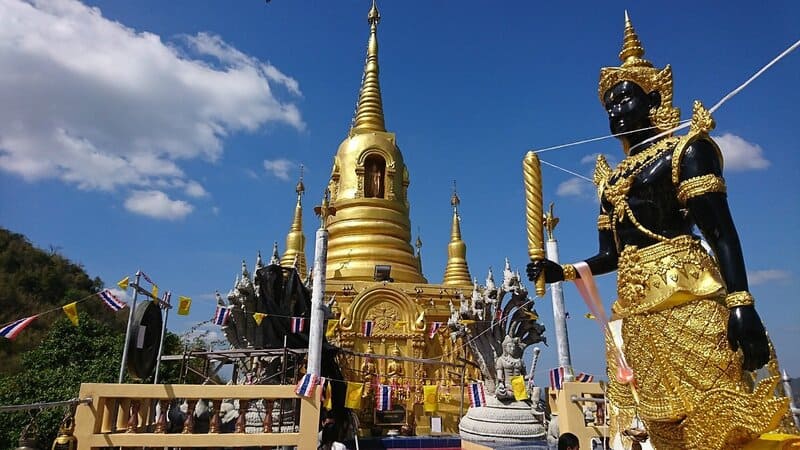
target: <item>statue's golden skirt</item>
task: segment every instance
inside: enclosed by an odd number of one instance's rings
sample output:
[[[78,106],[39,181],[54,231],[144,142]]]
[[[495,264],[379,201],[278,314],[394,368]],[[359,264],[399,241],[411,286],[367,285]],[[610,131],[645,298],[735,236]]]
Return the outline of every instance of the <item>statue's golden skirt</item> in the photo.
[[[609,398],[616,412],[613,425],[626,428],[636,414],[645,422],[654,447],[660,449],[712,449],[735,448],[743,443],[777,427],[788,406],[788,399],[775,399],[773,393],[778,377],[763,379],[754,389],[752,377],[743,371],[741,354],[730,350],[726,335],[728,311],[724,304],[725,288],[715,262],[694,238],[682,236],[641,249],[629,246],[620,254],[618,270],[618,299],[612,307],[613,319],[621,319],[625,358],[634,370],[638,404],[634,400],[630,386],[615,382],[616,364],[612,352],[608,354]]]

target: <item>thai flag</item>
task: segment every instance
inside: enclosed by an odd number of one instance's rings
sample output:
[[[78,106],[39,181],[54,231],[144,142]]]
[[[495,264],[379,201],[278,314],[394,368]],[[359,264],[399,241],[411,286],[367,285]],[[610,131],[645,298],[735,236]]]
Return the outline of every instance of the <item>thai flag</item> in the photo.
[[[127,305],[126,303],[120,300],[109,290],[105,289],[98,294],[101,299],[106,306],[115,312],[120,310],[126,307]]]
[[[33,321],[39,316],[31,316],[26,318],[20,319],[5,326],[0,329],[0,336],[4,337],[11,340],[15,339],[19,333]]]
[[[304,331],[305,323],[305,318],[299,317],[292,317],[291,320],[291,332],[294,333],[301,333]]]
[[[374,324],[375,323],[371,320],[365,320],[362,324],[362,333],[364,337],[371,337],[373,332]]]
[[[555,389],[559,390],[562,389],[562,385],[564,378],[564,367],[554,368],[549,370],[550,385],[551,389]]]
[[[429,333],[429,338],[433,338],[438,331],[442,325],[442,322],[432,322],[431,325]]]
[[[314,389],[319,382],[319,377],[315,375],[311,374],[305,374],[298,383],[295,390],[296,394],[302,396],[306,397],[310,397],[314,394]]]
[[[221,306],[217,306],[215,312],[212,322],[216,325],[220,325],[221,326],[225,325],[227,321],[230,314],[229,308]]]
[[[592,382],[594,377],[593,376],[593,375],[580,372],[576,377],[576,381],[581,382]]]
[[[471,383],[469,386],[469,391],[468,391],[470,402],[471,407],[480,407],[486,405],[485,391],[483,383]]]
[[[382,384],[378,386],[376,398],[376,409],[379,411],[386,411],[392,409],[391,386]]]

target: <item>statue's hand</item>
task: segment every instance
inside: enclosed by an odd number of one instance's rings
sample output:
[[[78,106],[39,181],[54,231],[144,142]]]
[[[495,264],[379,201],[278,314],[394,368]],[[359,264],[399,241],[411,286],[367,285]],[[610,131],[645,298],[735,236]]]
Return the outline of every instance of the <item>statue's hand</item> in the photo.
[[[539,260],[531,261],[527,266],[526,270],[528,277],[531,282],[535,282],[539,275],[543,271],[545,275],[545,280],[548,284],[565,280],[562,267],[559,264],[547,259]]]
[[[727,336],[729,344],[734,352],[741,348],[743,355],[743,368],[746,370],[756,370],[762,367],[768,362],[770,354],[768,342],[765,329],[758,314],[753,306],[739,306],[731,309],[729,315]]]

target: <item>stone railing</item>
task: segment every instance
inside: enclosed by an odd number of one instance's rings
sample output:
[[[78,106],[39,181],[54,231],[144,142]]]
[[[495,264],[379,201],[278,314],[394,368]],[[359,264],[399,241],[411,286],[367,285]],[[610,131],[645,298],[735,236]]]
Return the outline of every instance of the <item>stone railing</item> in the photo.
[[[202,447],[212,448],[294,446],[301,450],[316,449],[320,408],[319,387],[311,398],[299,397],[295,394],[293,385],[246,385],[224,386],[189,385],[99,384],[90,383],[81,385],[80,398],[91,398],[91,404],[82,404],[77,407],[75,418],[75,436],[78,441],[78,450],[84,450],[107,447],[150,447],[154,448],[175,447],[183,448]],[[300,403],[300,418],[298,432],[273,433],[272,413],[265,414],[264,425],[261,433],[245,433],[245,414],[251,402],[262,400],[269,405],[280,399],[293,399]],[[169,403],[175,399],[186,399],[188,410],[182,432],[177,434],[166,434],[166,416]],[[239,414],[234,433],[220,433],[219,411],[223,399],[238,399]],[[199,399],[208,401],[214,412],[210,420],[208,433],[194,433],[194,409]],[[156,403],[161,406],[156,410]]]

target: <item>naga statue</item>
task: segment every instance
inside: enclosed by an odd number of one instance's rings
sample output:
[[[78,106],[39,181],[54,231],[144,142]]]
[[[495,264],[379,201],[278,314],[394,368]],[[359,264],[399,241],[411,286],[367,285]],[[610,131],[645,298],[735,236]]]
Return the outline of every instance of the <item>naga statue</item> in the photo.
[[[522,356],[527,347],[539,342],[545,342],[544,326],[537,322],[538,316],[518,273],[512,271],[506,258],[502,285],[495,285],[491,268],[487,277],[485,286],[479,286],[476,281],[470,299],[462,298],[458,309],[451,304],[451,315],[448,322],[452,340],[461,339],[467,342],[479,367],[484,384],[487,403],[485,407],[470,408],[459,424],[461,437],[479,441],[516,442],[541,439],[545,435],[544,410],[539,400],[541,390],[537,387],[531,388],[525,379],[526,371]],[[526,399],[519,400],[512,385],[512,378],[523,376]]]
[[[259,252],[252,280],[244,261],[242,265],[242,273],[227,296],[227,302],[217,293],[218,304],[229,308],[231,312],[227,323],[221,328],[233,348],[268,349],[282,348],[297,349],[307,349],[311,306],[311,288],[303,283],[295,267],[281,267],[276,243],[269,264],[264,265]],[[282,382],[290,383],[302,375],[294,370],[305,366],[304,362],[295,360],[293,354],[288,354],[289,361],[282,361],[283,356],[265,357],[240,368],[239,372],[244,378],[246,384],[278,384]],[[344,403],[345,389],[344,383],[331,383],[333,407],[326,418],[334,420],[338,431],[342,432],[349,419]],[[337,348],[324,340],[320,376],[338,380],[345,379],[336,360]],[[291,321],[293,317],[304,318],[306,324],[300,332],[292,332]],[[261,316],[260,324],[256,322],[255,313]],[[254,420],[259,426],[263,421]]]
[[[777,428],[788,410],[788,399],[774,396],[778,381],[777,362],[749,290],[740,241],[728,206],[721,150],[708,133],[715,127],[711,114],[696,101],[689,133],[681,137],[671,135],[680,120],[679,110],[672,105],[673,85],[671,68],[657,69],[645,58],[643,47],[626,13],[621,66],[601,69],[598,94],[609,119],[611,132],[619,137],[626,156],[613,170],[601,155],[598,159],[594,179],[601,202],[598,223],[600,252],[580,263],[561,265],[541,258],[528,265],[528,276],[534,281],[542,271],[548,284],[617,271],[617,300],[613,303],[611,321],[621,320],[621,339],[610,332],[608,339],[608,397],[611,403],[612,429],[624,429],[636,419],[642,419],[654,448],[721,449],[738,448]],[[758,381],[751,372],[767,364],[772,374]],[[633,378],[616,375],[626,360],[633,372]],[[713,252],[712,257],[692,230],[696,225]],[[625,359],[620,361],[612,355],[621,346]]]

